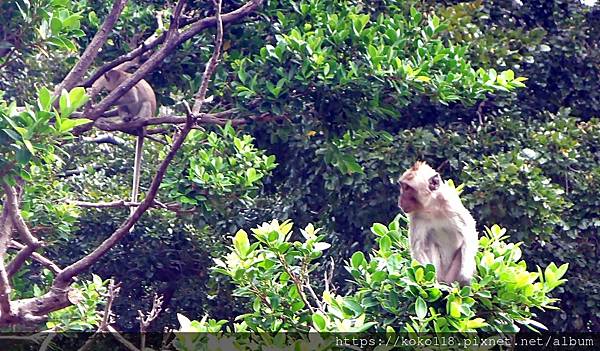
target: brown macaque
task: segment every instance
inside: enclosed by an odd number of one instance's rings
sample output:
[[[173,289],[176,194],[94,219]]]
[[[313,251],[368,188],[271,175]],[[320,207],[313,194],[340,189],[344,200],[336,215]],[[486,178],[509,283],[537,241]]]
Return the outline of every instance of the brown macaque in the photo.
[[[456,280],[461,285],[469,285],[475,270],[475,256],[478,249],[478,237],[475,221],[468,210],[463,206],[457,192],[444,183],[438,173],[424,162],[417,162],[404,173],[399,180],[400,190],[398,205],[407,215],[409,222],[409,237],[411,254],[414,259],[422,264],[433,264],[436,269],[438,281],[450,284]]]
[[[132,122],[141,119],[149,119],[155,116],[157,106],[155,94],[152,88],[146,81],[142,79],[119,99],[116,103],[118,113],[118,117],[108,117],[104,118],[115,122],[124,123]],[[92,95],[102,89],[104,89],[110,92],[119,87],[131,74],[125,71],[126,63],[109,71],[96,80],[92,86]],[[143,153],[144,129],[142,128],[137,131],[137,138],[135,152],[135,158],[133,172],[133,181],[131,195],[131,201],[137,203],[138,199],[142,157]],[[131,212],[135,211],[135,207],[131,207]]]

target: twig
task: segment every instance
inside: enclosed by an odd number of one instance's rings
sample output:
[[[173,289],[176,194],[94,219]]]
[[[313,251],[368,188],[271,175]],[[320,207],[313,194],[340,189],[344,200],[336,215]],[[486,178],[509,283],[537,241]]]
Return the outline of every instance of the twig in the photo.
[[[32,259],[38,262],[43,266],[49,269],[55,274],[59,274],[62,269],[49,259],[38,253],[33,252],[31,256]],[[10,246],[20,250],[23,250],[26,246],[14,240],[10,241]],[[13,275],[8,272],[11,270],[11,266],[12,262],[10,263],[7,269],[7,273],[9,273],[9,276]]]
[[[138,310],[138,316],[140,323],[140,349],[143,350],[145,349],[146,339],[146,334],[149,326],[158,316],[162,310],[163,300],[163,296],[154,295],[153,304],[151,310],[146,315],[140,310]]]
[[[307,272],[306,277],[306,282],[305,284],[311,295],[317,304],[318,308],[321,312],[325,313],[325,309],[321,299],[319,299],[312,287],[310,282],[310,278]]]
[[[333,257],[330,257],[329,273],[325,270],[324,275],[325,291],[335,291],[335,287],[334,287],[332,282],[335,265],[335,263]]]
[[[191,111],[194,114],[198,114],[201,110],[203,104],[205,100],[207,90],[210,79],[206,78],[212,76],[216,68],[221,51],[223,39],[223,24],[221,16],[221,10],[222,0],[213,0],[215,7],[216,14],[215,14],[217,25],[217,30],[213,53],[205,68],[201,84],[198,91],[195,96],[195,101]]]
[[[141,202],[134,202],[123,200],[117,200],[109,202],[92,202],[73,200],[64,200],[68,203],[79,207],[86,208],[124,208],[137,207],[141,205]],[[181,206],[177,203],[164,203],[154,200],[151,207],[155,207],[172,211],[177,212],[181,211]]]

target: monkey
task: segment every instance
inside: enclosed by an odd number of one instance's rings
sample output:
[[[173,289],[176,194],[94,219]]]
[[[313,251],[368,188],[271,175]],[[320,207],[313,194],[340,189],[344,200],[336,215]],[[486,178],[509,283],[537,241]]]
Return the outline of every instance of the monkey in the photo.
[[[469,285],[475,272],[475,256],[478,249],[478,234],[476,228],[476,222],[470,213],[463,205],[457,192],[446,184],[437,172],[424,162],[416,162],[412,167],[405,171],[399,180],[400,194],[398,201],[398,205],[407,215],[409,223],[409,236],[411,257],[422,264],[432,264],[436,267],[437,280],[451,285],[455,280],[462,286]]]
[[[154,117],[157,108],[156,97],[153,89],[146,81],[142,79],[119,99],[116,103],[118,117],[108,117],[102,118],[114,122],[128,123],[142,119],[148,119]],[[112,69],[104,74],[92,84],[92,96],[97,92],[104,89],[110,92],[119,87],[121,83],[132,75],[124,70],[132,64],[126,63]],[[138,128],[135,132],[137,135],[133,171],[133,181],[131,193],[131,202],[136,203],[138,199],[143,151],[144,134],[145,134],[144,128]],[[130,213],[135,212],[135,207],[130,206]],[[125,132],[132,132],[128,130]]]

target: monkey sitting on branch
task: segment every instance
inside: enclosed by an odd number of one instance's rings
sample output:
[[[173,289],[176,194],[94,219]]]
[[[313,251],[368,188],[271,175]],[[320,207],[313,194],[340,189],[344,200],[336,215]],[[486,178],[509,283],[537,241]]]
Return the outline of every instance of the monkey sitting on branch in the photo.
[[[409,222],[409,239],[412,258],[422,264],[433,264],[436,269],[438,281],[450,284],[456,280],[461,285],[469,285],[475,271],[475,256],[478,249],[478,237],[475,221],[468,210],[464,207],[456,191],[443,182],[439,174],[424,162],[416,162],[411,168],[404,172],[399,181],[400,189],[398,205],[407,215]]]
[[[125,126],[121,131],[137,135],[133,172],[133,181],[131,193],[131,202],[137,203],[138,199],[143,151],[143,147],[145,132],[144,128],[128,128],[127,126],[137,121],[150,119],[154,117],[156,112],[157,106],[155,94],[152,88],[146,81],[142,79],[134,86],[117,100],[116,105],[118,117],[103,117],[95,122],[102,130],[102,124],[121,124]],[[111,92],[119,87],[131,74],[125,71],[132,63],[127,62],[112,69],[104,74],[92,84],[92,97],[96,93],[103,89]],[[131,213],[135,211],[135,207],[131,207]]]

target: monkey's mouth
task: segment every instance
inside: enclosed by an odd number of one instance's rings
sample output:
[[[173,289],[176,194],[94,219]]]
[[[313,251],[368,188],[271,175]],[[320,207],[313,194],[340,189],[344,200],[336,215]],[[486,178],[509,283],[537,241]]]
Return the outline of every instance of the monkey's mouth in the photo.
[[[416,205],[417,201],[415,198],[410,198],[401,197],[398,201],[398,206],[403,212],[408,213],[412,212],[416,209]]]

